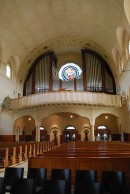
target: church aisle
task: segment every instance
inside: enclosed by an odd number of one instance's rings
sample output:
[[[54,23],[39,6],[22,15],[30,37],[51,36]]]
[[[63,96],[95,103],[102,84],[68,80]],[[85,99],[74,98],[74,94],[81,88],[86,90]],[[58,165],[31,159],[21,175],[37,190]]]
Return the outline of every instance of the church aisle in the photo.
[[[27,176],[28,162],[28,160],[25,161],[20,163],[12,166],[10,167],[14,167],[18,168],[23,167],[24,169],[24,178],[28,177]],[[5,169],[0,169],[0,177],[3,177],[4,175],[4,173]]]

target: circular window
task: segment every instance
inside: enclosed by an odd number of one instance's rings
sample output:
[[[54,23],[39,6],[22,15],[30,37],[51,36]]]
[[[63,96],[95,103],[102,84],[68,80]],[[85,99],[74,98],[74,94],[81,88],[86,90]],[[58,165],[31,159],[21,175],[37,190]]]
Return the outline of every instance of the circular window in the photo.
[[[59,71],[59,77],[61,80],[68,81],[72,80],[76,78],[80,78],[78,77],[80,76],[82,72],[81,68],[77,65],[73,63],[68,63],[64,65],[63,65]]]

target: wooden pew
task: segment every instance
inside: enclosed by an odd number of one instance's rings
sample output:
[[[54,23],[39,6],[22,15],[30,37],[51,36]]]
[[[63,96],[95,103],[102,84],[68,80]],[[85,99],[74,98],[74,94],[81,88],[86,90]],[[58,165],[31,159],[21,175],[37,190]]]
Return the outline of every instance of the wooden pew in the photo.
[[[53,150],[44,153],[44,154],[37,157],[30,157],[28,164],[29,168],[30,167],[36,168],[43,167],[48,169],[48,178],[50,177],[51,169],[54,168],[67,168],[71,169],[72,173],[72,182],[74,185],[75,170],[80,169],[92,169],[97,170],[98,177],[98,181],[101,181],[101,177],[103,169],[104,170],[115,170],[113,171],[119,170],[124,171],[126,175],[126,181],[127,183],[130,179],[130,144],[128,143],[117,142],[117,144],[114,142],[106,142],[72,142],[65,144]]]
[[[8,167],[8,148],[0,148],[0,168],[3,168]]]
[[[0,142],[0,168],[3,168],[14,165],[14,164],[19,163],[22,161],[25,161],[31,157],[36,156],[39,154],[43,154],[43,153],[51,150],[52,148],[53,150],[53,144],[52,144],[48,142],[5,142],[7,143]]]
[[[16,147],[8,147],[8,165],[12,165],[16,164]]]
[[[16,146],[16,163],[18,163],[22,162],[22,146],[18,145],[20,146]]]

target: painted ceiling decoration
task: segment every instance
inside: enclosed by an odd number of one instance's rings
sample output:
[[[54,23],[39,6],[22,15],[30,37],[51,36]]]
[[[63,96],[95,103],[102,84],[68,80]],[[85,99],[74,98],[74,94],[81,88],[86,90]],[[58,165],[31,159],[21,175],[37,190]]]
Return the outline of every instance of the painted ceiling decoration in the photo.
[[[19,77],[22,79],[24,79],[30,67],[35,60],[42,54],[48,51],[53,51],[57,54],[62,54],[65,52],[73,49],[73,52],[77,53],[81,53],[81,49],[86,48],[90,48],[98,53],[107,61],[111,68],[112,70],[113,68],[113,61],[111,56],[106,52],[107,51],[95,42],[91,40],[86,40],[88,39],[77,36],[65,36],[63,37],[58,37],[54,39],[49,39],[51,40],[42,44],[41,44],[33,50],[26,56],[20,69],[18,73]]]

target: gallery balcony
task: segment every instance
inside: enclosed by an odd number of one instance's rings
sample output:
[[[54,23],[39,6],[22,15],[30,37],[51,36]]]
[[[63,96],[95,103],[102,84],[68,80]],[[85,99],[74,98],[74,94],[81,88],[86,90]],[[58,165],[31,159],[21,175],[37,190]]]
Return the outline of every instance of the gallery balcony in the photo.
[[[45,106],[58,105],[83,105],[90,106],[109,107],[121,107],[122,105],[121,101],[121,97],[120,95],[116,95],[101,93],[92,92],[76,91],[59,91],[55,92],[50,92],[34,94],[29,96],[25,96],[14,99],[11,99],[11,106],[10,108],[14,110],[19,110],[32,108]]]

